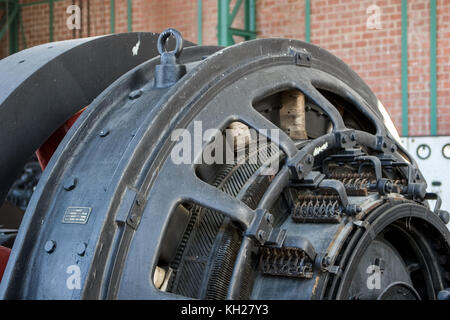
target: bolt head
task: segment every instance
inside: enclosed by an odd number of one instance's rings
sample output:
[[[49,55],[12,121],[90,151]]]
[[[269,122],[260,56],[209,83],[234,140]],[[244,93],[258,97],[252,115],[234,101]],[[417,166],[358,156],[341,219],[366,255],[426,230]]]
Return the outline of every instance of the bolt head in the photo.
[[[331,265],[331,257],[327,256],[325,258],[324,256],[323,262],[322,262],[325,267],[327,267]]]
[[[273,223],[274,219],[273,215],[269,213],[267,213],[266,217],[266,221],[271,224]]]
[[[85,254],[87,246],[86,243],[82,242],[77,244],[76,251],[79,256],[83,256]]]
[[[266,236],[266,232],[262,230],[259,230],[257,234],[259,240],[265,240]]]
[[[63,187],[66,191],[70,191],[74,189],[75,189],[76,185],[77,185],[78,179],[75,177],[71,176],[66,179],[66,180]]]
[[[389,193],[393,190],[393,185],[391,181],[387,181],[385,185],[385,191]]]
[[[105,137],[109,134],[109,130],[108,129],[104,129],[100,131],[99,134],[100,137]]]
[[[56,242],[52,240],[48,240],[45,244],[44,246],[44,250],[48,253],[52,253],[55,250],[56,246]]]
[[[132,91],[129,95],[129,99],[132,100],[139,98],[142,94],[142,90],[140,89]]]

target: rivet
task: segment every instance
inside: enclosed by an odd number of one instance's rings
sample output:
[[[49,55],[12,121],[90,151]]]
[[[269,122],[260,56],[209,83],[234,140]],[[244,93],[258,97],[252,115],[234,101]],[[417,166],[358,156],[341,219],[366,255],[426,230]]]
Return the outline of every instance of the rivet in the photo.
[[[45,244],[44,249],[47,253],[51,253],[55,250],[56,246],[56,242],[52,240],[48,240]]]
[[[129,99],[133,100],[138,98],[142,95],[142,91],[143,90],[140,89],[132,91],[129,95]]]
[[[105,137],[109,134],[109,130],[108,129],[104,129],[100,131],[99,134],[100,137]]]

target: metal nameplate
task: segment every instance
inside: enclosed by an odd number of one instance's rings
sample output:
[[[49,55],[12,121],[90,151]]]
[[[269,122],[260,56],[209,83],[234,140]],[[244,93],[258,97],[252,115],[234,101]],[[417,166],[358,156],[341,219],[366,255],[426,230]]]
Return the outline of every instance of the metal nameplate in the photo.
[[[90,215],[92,208],[88,207],[68,207],[65,212],[62,222],[63,223],[84,224],[86,224]]]

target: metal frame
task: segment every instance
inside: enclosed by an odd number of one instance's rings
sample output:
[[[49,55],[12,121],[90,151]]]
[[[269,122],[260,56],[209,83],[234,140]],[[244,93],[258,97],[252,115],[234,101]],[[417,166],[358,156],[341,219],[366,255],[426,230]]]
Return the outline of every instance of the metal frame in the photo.
[[[234,35],[242,37],[246,40],[251,40],[256,38],[256,7],[255,0],[238,0],[230,13],[230,0],[218,0],[218,23],[217,27],[218,33],[218,44],[224,46],[233,45],[235,42],[233,38]],[[235,18],[243,2],[244,1],[244,21],[245,29],[237,29],[232,27]]]

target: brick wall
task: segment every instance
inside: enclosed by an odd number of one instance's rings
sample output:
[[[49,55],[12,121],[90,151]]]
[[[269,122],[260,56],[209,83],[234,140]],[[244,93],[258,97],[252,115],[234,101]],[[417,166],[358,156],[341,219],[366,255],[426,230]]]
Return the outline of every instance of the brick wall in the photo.
[[[401,131],[401,0],[311,0],[311,42],[329,50],[350,65],[364,79],[387,108],[398,130]],[[410,0],[408,4],[408,15],[409,129],[410,135],[427,135],[430,131],[429,104],[430,66],[429,49],[430,7],[429,0]],[[197,0],[133,0],[132,17],[132,31],[149,31],[160,32],[168,27],[174,27],[181,31],[185,39],[196,42],[198,37],[197,22]],[[54,40],[60,40],[105,34],[110,33],[110,15],[109,0],[67,0],[55,3]],[[305,36],[305,0],[257,0],[256,18],[258,38],[277,37],[293,38],[303,40]],[[437,0],[437,22],[438,134],[450,134],[450,0]],[[49,41],[49,12],[47,3],[23,8],[24,31],[28,47]],[[203,44],[217,45],[217,0],[203,0]],[[66,28],[66,21],[68,15],[64,10],[72,3],[79,5],[82,10],[82,29],[75,32]],[[115,11],[115,32],[127,32],[127,0],[116,0]],[[375,3],[380,9],[380,29],[368,29],[366,24],[370,14],[366,10]],[[8,43],[4,38],[0,43],[0,57],[6,56]],[[233,27],[243,27],[243,7],[238,15]],[[28,3],[36,0],[22,0],[21,3]],[[236,42],[241,41],[240,37],[235,37]],[[20,47],[23,48],[23,42],[20,38]],[[237,0],[231,0],[232,6]]]

